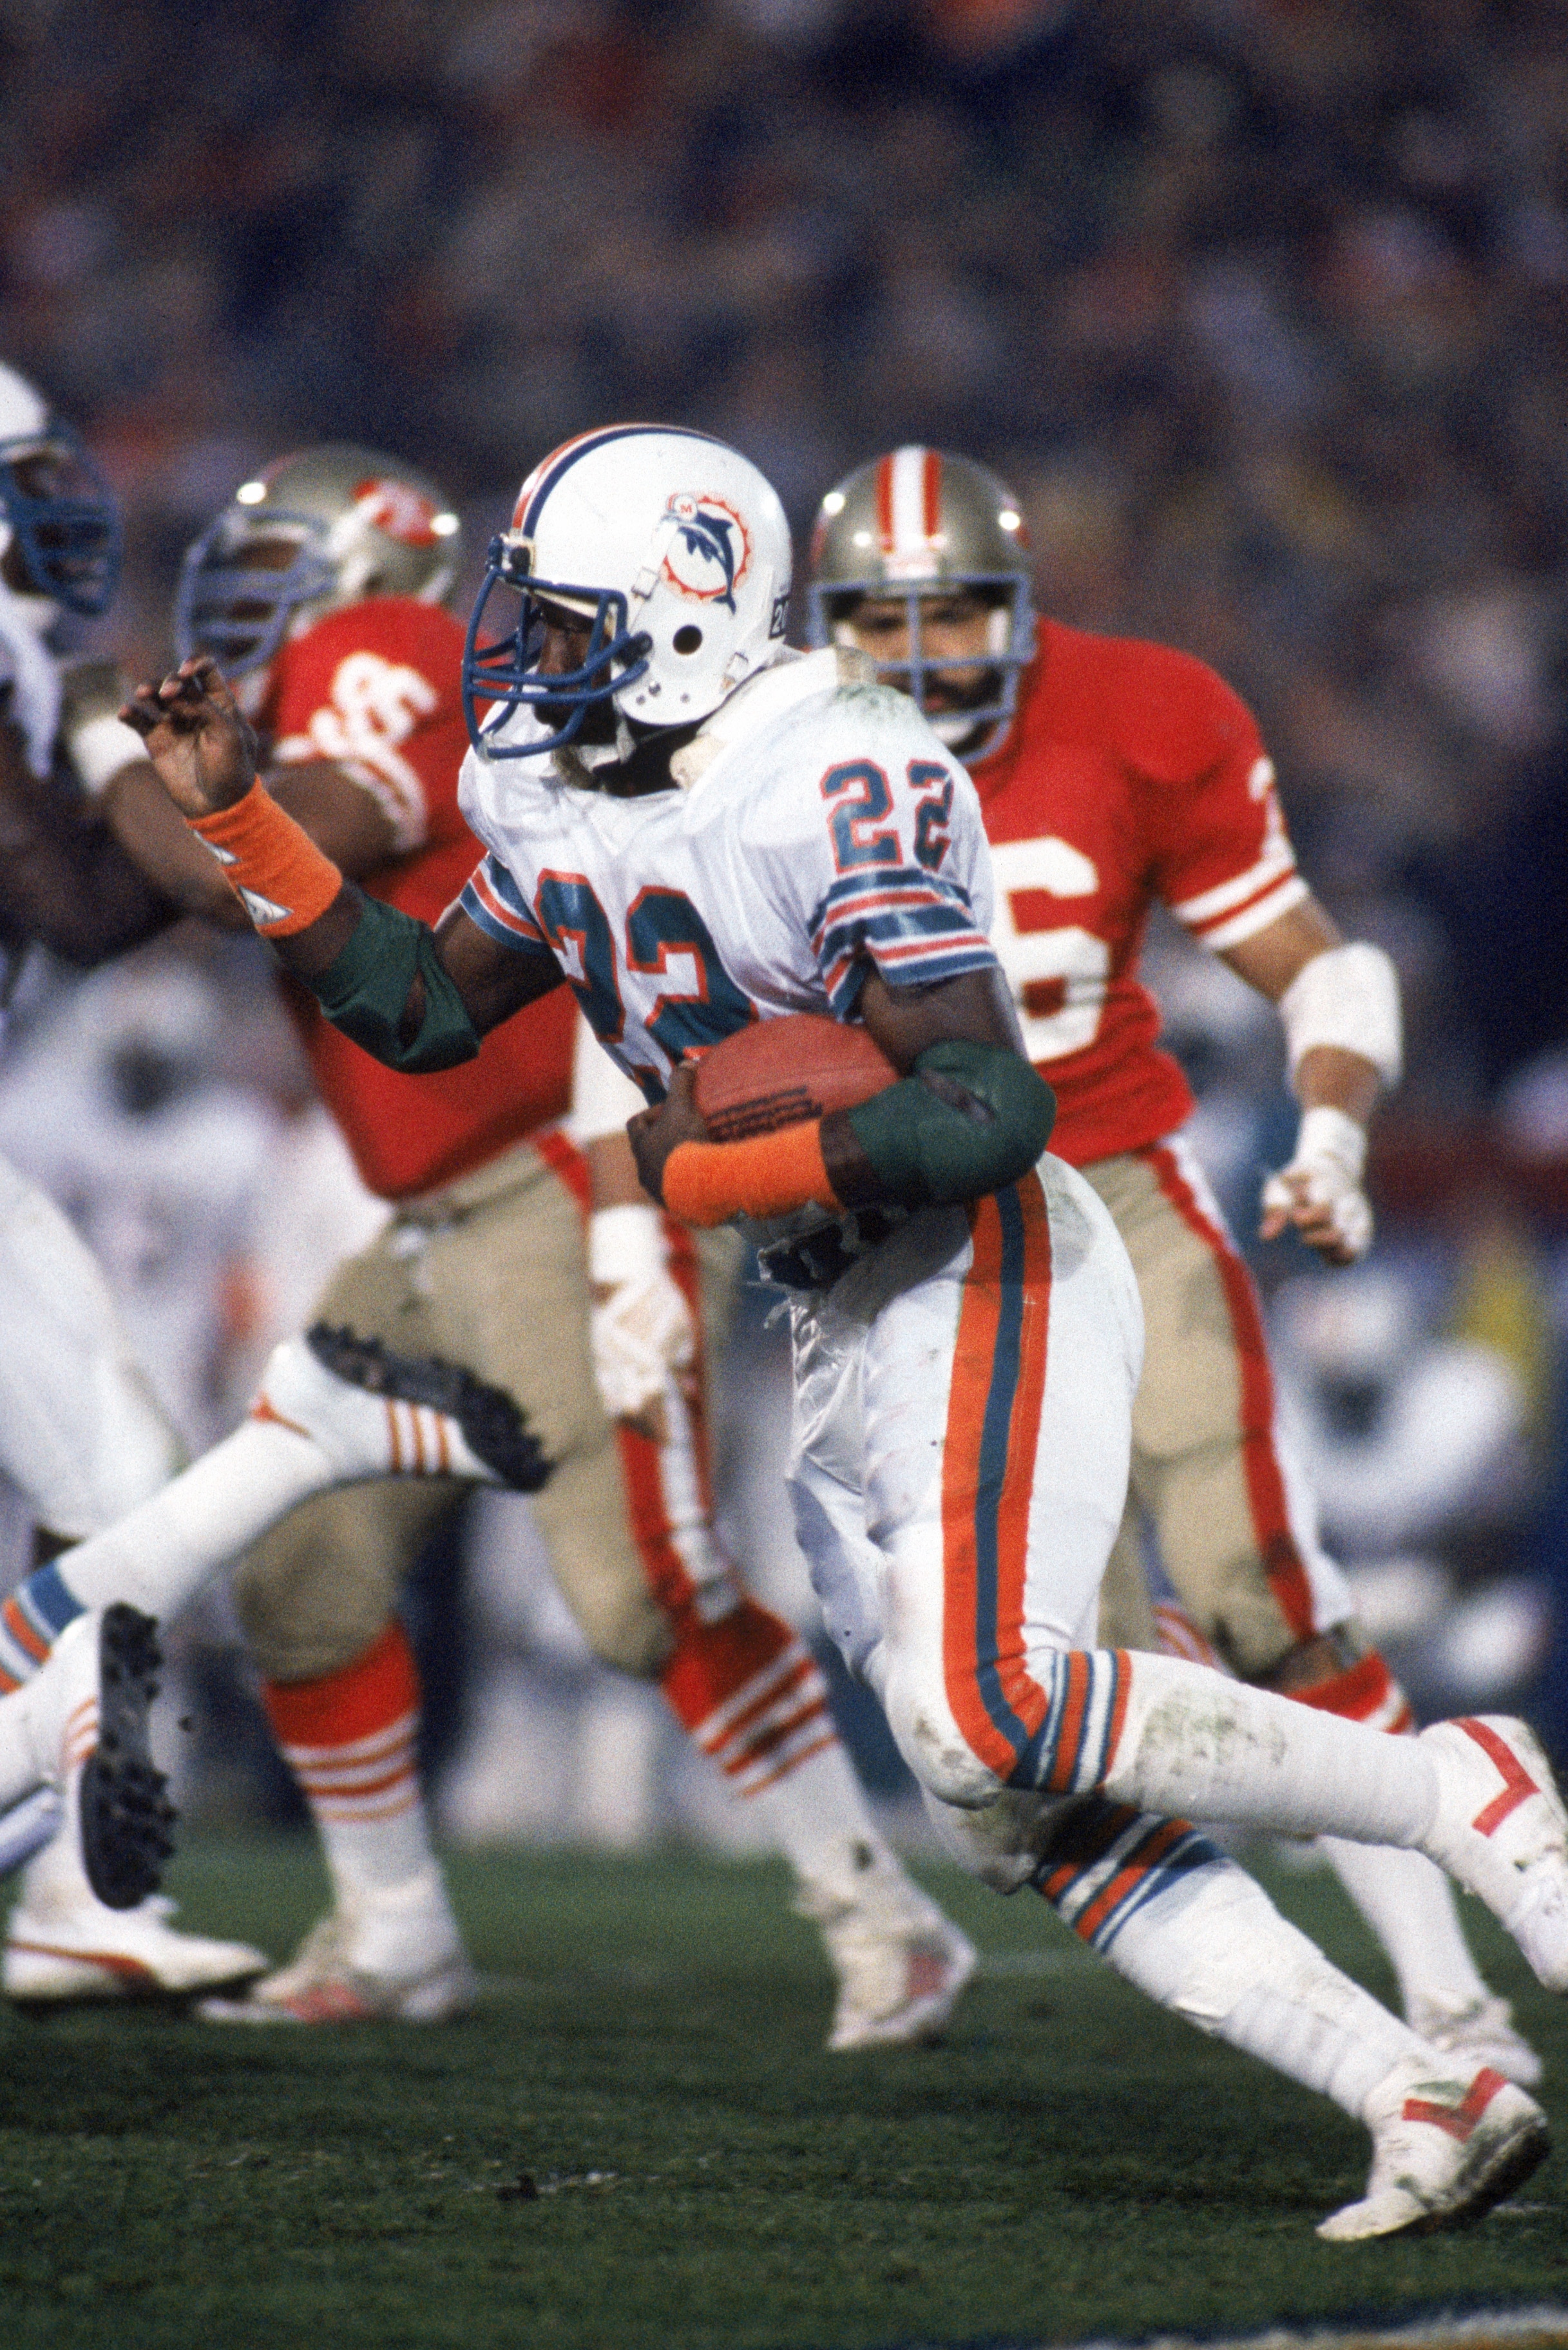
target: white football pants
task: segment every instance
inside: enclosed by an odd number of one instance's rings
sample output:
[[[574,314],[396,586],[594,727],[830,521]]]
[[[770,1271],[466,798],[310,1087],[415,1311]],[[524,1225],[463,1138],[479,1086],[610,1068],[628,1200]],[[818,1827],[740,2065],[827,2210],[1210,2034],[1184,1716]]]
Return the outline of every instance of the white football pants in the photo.
[[[1064,1718],[1059,1679],[1067,1651],[1093,1647],[1103,1566],[1121,1519],[1128,1470],[1132,1399],[1141,1365],[1142,1317],[1132,1266],[1107,1211],[1078,1173],[1048,1154],[1031,1177],[965,1208],[922,1211],[830,1290],[793,1299],[795,1391],[790,1485],[797,1531],[832,1638],[880,1700],[904,1758],[931,1797],[967,1809],[986,1805],[1005,1785],[1046,1784],[1034,1767],[1041,1732]]]
[[[38,1523],[55,1534],[78,1540],[113,1523],[165,1482],[181,1465],[182,1450],[136,1360],[99,1266],[58,1207],[0,1158],[0,1467],[19,1489]]]

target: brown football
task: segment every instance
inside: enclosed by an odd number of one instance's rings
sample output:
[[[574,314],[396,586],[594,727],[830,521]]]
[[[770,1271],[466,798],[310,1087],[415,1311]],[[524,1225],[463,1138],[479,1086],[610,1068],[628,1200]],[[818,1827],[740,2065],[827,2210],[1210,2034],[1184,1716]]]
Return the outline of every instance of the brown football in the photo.
[[[699,1059],[695,1082],[696,1101],[714,1140],[732,1141],[764,1134],[861,1103],[898,1081],[898,1071],[865,1030],[819,1014],[797,1014],[760,1021],[726,1037]]]

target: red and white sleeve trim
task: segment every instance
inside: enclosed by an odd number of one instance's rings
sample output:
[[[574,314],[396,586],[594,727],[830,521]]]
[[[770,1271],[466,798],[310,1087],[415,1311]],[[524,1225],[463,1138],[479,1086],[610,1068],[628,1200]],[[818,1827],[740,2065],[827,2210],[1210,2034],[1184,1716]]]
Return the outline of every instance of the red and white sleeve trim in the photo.
[[[1194,938],[1214,952],[1238,945],[1262,930],[1308,896],[1308,886],[1296,868],[1293,855],[1287,849],[1282,856],[1274,849],[1237,878],[1174,905],[1171,910]]]

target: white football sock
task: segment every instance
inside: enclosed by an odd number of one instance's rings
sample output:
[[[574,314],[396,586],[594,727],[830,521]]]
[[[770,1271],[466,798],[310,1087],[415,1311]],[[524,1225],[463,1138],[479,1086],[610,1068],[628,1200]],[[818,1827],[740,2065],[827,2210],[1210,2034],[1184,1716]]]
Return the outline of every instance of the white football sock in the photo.
[[[1349,2114],[1361,2120],[1368,2095],[1400,2060],[1412,2055],[1432,2061],[1434,2053],[1381,2003],[1334,1968],[1312,1942],[1277,1912],[1259,1885],[1211,1846],[1208,1860],[1132,1913],[1104,1952],[1113,1968],[1162,2006],[1339,2104]]]
[[[60,1578],[86,1607],[96,1608],[121,1599],[161,1620],[174,1617],[221,1566],[258,1538],[300,1501],[338,1481],[337,1468],[314,1439],[277,1420],[252,1419],[115,1525],[78,1544],[54,1563]]]
[[[836,1739],[744,1800],[763,1819],[770,1839],[789,1862],[797,1880],[796,1908],[817,1920],[869,1904],[903,1926],[923,1922],[935,1907],[909,1877],[875,1824],[860,1782],[843,1745]]]
[[[82,1616],[63,1634],[49,1659],[26,1683],[0,1699],[0,1814],[45,1784],[64,1790],[68,1773],[90,1752],[97,1741],[98,1700],[96,1622]]]
[[[1330,1834],[1361,1843],[1414,1846],[1436,1816],[1439,1791],[1436,1768],[1415,1740],[1393,1736],[1173,1658],[1123,1650],[1116,1657],[1124,1682],[1125,1710],[1106,1768],[1097,1781],[1106,1794],[1142,1811],[1263,1827],[1286,1835]]]
[[[411,1804],[396,1814],[382,1816],[345,1813],[329,1816],[313,1803],[312,1809],[319,1832],[337,1908],[358,1908],[362,1901],[434,1875],[435,1866],[422,1801],[416,1789]]]
[[[1461,2010],[1491,1996],[1465,1940],[1450,1881],[1437,1865],[1419,1853],[1351,1843],[1324,1835],[1317,1843],[1354,1902],[1386,1950],[1397,1971],[1402,2005],[1408,2014],[1414,2002],[1425,1999],[1445,2008]]]

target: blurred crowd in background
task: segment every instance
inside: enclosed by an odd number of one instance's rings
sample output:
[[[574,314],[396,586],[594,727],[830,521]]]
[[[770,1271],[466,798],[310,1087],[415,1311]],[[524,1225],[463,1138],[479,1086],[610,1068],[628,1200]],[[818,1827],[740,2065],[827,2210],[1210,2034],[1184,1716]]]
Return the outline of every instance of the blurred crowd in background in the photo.
[[[1328,1277],[1282,1248],[1260,1257],[1289,1406],[1369,1619],[1426,1711],[1527,1700],[1568,1754],[1568,7],[1545,0],[0,0],[0,350],[78,424],[127,506],[129,562],[118,608],[87,637],[144,672],[161,663],[182,547],[256,463],[313,439],[385,446],[436,473],[465,517],[467,595],[524,472],[561,437],[618,414],[670,418],[732,440],[775,480],[800,535],[836,477],[899,440],[980,455],[1016,485],[1031,526],[1044,608],[1075,624],[1179,642],[1214,664],[1259,712],[1303,864],[1345,929],[1388,947],[1405,979],[1410,1066],[1374,1155],[1381,1237],[1365,1269]],[[206,941],[167,947],[82,985],[35,962],[21,985],[0,1093],[0,1144],[67,1201],[107,1261],[159,1382],[195,1444],[233,1421],[268,1336],[298,1322],[315,1280],[369,1215],[316,1118],[254,952]],[[491,1503],[420,1585],[450,1824],[465,1834],[635,1834],[705,1820],[700,1790],[670,1786],[657,1700],[599,1681],[521,1557],[521,1506]],[[1200,1142],[1240,1232],[1292,1134],[1274,1017],[1224,971],[1159,934],[1147,964],[1201,1096]],[[764,1596],[809,1626],[811,1600],[778,1522],[764,1409],[781,1367],[760,1310],[742,1318],[725,1449],[730,1513]],[[260,1762],[237,1764],[214,1738],[202,1786],[218,1809],[266,1801]],[[224,1649],[221,1607],[186,1646],[192,1687]],[[594,1773],[647,1790],[641,1810],[597,1801]],[[507,1770],[523,1738],[561,1767]]]

